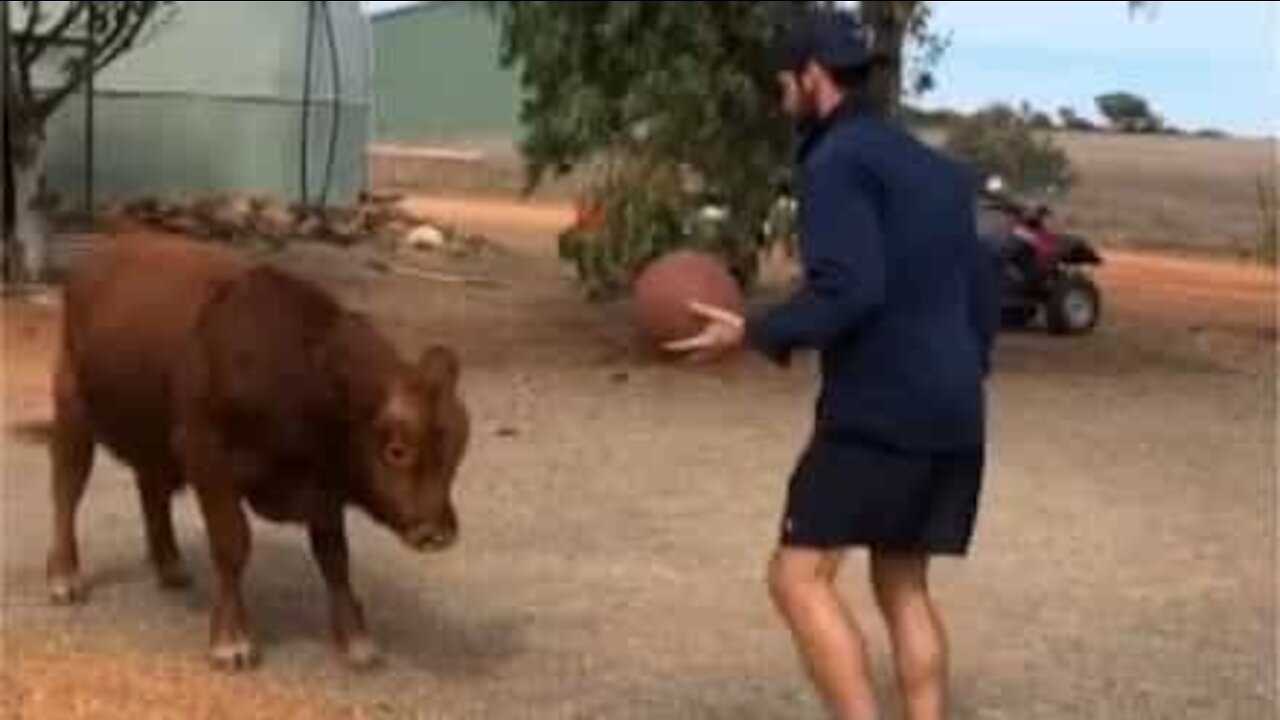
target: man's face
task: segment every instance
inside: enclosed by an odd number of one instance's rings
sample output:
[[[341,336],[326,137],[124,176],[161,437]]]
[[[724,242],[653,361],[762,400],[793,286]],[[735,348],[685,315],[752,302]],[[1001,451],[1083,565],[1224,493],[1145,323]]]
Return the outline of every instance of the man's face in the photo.
[[[801,72],[787,71],[779,73],[778,77],[783,111],[795,121],[811,119],[817,114],[817,67],[810,62]]]

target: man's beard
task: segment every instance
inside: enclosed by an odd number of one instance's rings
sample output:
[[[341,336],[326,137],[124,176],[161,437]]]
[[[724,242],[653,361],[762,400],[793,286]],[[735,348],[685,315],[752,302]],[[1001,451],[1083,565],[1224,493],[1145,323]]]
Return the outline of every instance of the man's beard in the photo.
[[[797,99],[794,117],[796,125],[802,127],[811,126],[819,122],[821,118],[818,111],[818,105],[813,94],[800,89],[797,95]]]
[[[816,94],[807,90],[802,86],[798,89],[797,98],[797,121],[804,124],[816,123],[821,119],[820,116]]]

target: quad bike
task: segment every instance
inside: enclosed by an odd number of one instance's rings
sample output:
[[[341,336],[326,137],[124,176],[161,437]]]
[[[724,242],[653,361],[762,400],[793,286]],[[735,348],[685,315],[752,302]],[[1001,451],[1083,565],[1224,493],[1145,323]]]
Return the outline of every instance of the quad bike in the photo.
[[[981,232],[982,239],[999,257],[1002,270],[1002,316],[1006,327],[1026,328],[1042,317],[1047,328],[1053,335],[1077,335],[1089,333],[1097,327],[1102,315],[1102,300],[1099,288],[1092,276],[1092,270],[1103,263],[1102,257],[1088,240],[1080,236],[1050,230],[1047,222],[1052,213],[1048,206],[1024,204],[1003,192],[1003,185],[997,178],[988,184],[981,200],[982,209],[1002,215],[1006,222],[998,229]]]

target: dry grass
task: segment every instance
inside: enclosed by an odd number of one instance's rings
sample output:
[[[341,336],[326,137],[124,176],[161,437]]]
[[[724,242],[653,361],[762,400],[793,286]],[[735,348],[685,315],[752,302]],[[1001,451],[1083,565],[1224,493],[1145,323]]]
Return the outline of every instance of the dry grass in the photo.
[[[521,158],[513,145],[481,140],[475,143],[459,142],[412,146],[397,144],[378,144],[370,147],[366,156],[370,181],[374,188],[429,194],[494,196],[508,198],[522,194],[525,186],[525,174]],[[536,193],[537,199],[562,201],[574,198],[588,181],[590,173],[576,172],[564,178],[547,181]]]
[[[1274,264],[1280,251],[1280,186],[1278,186],[1277,172],[1273,170],[1265,176],[1260,176],[1257,181],[1257,196],[1259,221],[1259,255],[1265,260]]]
[[[1061,140],[1081,173],[1081,182],[1063,206],[1063,219],[1069,226],[1101,237],[1110,244],[1217,251],[1251,256],[1259,247],[1257,178],[1269,173],[1277,158],[1273,141],[1093,135],[1064,135]]]
[[[1082,182],[1060,206],[1060,221],[1071,230],[1094,236],[1108,245],[1182,250],[1254,256],[1260,245],[1257,179],[1269,174],[1276,161],[1276,147],[1272,141],[1105,135],[1063,134],[1058,137],[1078,169]],[[524,179],[519,159],[511,146],[488,141],[474,145],[459,142],[456,146],[480,149],[480,159],[429,159],[382,145],[369,154],[370,176],[375,186],[429,194],[477,194],[509,196],[519,193]],[[547,185],[536,197],[548,200],[570,199],[581,188],[586,176],[576,175]]]

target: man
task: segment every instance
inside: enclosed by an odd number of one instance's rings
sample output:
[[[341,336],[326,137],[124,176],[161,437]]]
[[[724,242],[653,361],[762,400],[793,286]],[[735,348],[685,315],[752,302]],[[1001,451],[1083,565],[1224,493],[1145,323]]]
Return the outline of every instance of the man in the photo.
[[[790,481],[779,546],[769,568],[769,589],[821,694],[840,720],[867,720],[878,712],[862,633],[836,592],[836,578],[846,549],[869,548],[874,593],[889,628],[906,715],[913,720],[939,719],[946,715],[947,640],[942,618],[930,595],[927,582],[930,557],[967,555],[978,505],[984,459],[984,378],[999,314],[992,268],[975,235],[975,184],[964,170],[864,108],[862,93],[872,61],[865,36],[849,15],[829,10],[806,18],[792,31],[787,64],[780,77],[786,109],[805,130],[799,156],[800,241],[805,283],[788,302],[748,321],[723,309],[693,304],[708,323],[698,336],[671,344],[669,349],[709,361],[747,343],[782,365],[802,348],[820,351],[822,383],[813,436]]]

